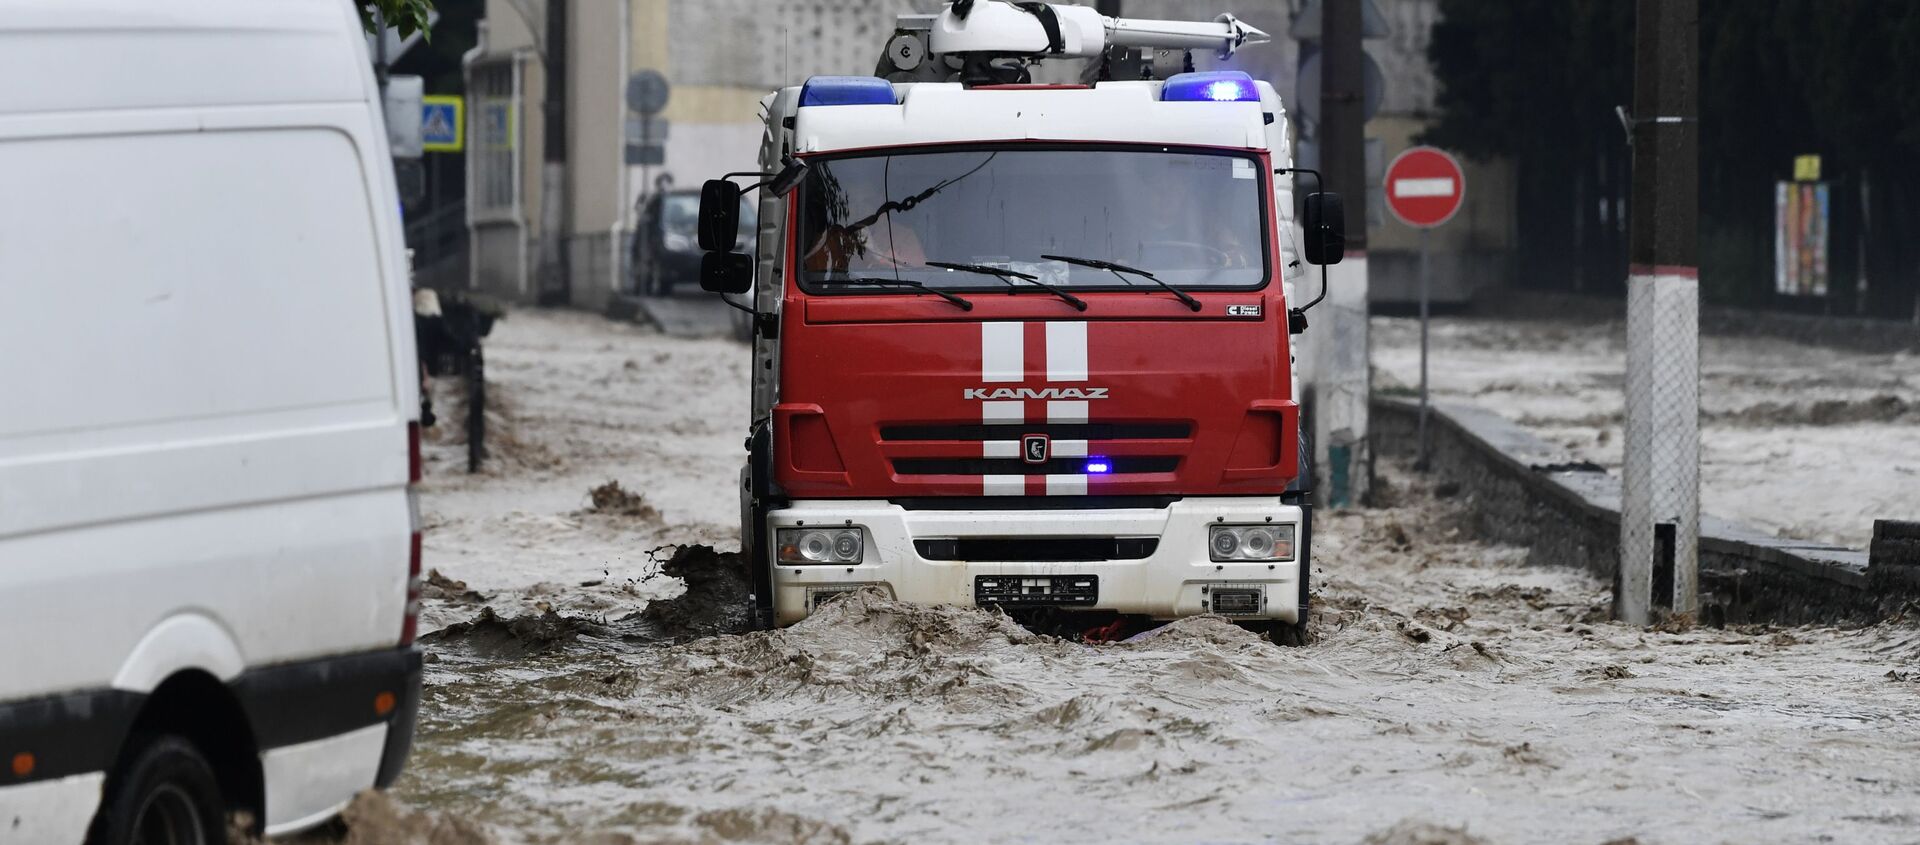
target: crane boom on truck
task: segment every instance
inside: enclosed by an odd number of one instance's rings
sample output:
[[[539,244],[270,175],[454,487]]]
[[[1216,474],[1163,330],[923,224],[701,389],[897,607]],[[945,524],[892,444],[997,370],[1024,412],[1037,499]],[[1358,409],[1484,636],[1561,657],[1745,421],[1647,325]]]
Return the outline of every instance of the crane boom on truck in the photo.
[[[794,623],[831,595],[871,586],[905,601],[1167,619],[1216,612],[1294,642],[1305,637],[1312,521],[1291,337],[1305,328],[1304,307],[1290,305],[1302,264],[1339,260],[1338,196],[1314,193],[1305,202],[1306,250],[1296,249],[1287,115],[1272,86],[1236,70],[1166,73],[1168,61],[1140,62],[1149,78],[1114,80],[1108,71],[1125,50],[1209,50],[1224,58],[1267,35],[1226,15],[1204,23],[1118,20],[1076,5],[957,0],[938,15],[902,15],[875,77],[817,77],[767,96],[760,171],[707,182],[701,209],[702,285],[712,292],[753,294],[753,399],[741,485],[743,551],[755,570],[757,609],[766,624]],[[736,252],[741,176],[760,191],[756,258]],[[1029,85],[1033,66],[1060,57],[1093,61],[1087,84]]]
[[[1105,66],[1114,53],[1135,49],[1173,51],[1208,50],[1224,60],[1230,59],[1241,46],[1269,41],[1269,35],[1225,13],[1209,23],[1105,17],[1090,7],[1062,4],[989,2],[955,2],[939,15],[901,15],[876,73],[892,81],[986,81],[1017,84],[1030,81],[1026,67],[1050,59],[1102,59],[1095,69]]]

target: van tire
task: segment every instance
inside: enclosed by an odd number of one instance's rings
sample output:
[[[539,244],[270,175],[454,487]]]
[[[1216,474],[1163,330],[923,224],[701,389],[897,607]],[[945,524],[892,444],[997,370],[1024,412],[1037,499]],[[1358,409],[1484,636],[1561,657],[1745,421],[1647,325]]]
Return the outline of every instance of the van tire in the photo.
[[[130,845],[136,841],[185,842],[197,845],[225,845],[228,841],[227,805],[210,764],[195,746],[175,734],[130,738],[131,757],[109,775],[102,804],[88,837],[88,845]],[[141,834],[169,831],[157,837]]]

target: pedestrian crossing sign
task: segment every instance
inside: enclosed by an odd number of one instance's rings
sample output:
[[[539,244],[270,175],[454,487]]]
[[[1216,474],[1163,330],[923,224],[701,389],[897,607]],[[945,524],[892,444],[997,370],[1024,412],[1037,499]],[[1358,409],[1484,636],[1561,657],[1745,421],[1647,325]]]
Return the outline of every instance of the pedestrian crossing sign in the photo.
[[[459,96],[435,95],[422,97],[422,150],[429,152],[461,152],[464,148],[464,99]]]

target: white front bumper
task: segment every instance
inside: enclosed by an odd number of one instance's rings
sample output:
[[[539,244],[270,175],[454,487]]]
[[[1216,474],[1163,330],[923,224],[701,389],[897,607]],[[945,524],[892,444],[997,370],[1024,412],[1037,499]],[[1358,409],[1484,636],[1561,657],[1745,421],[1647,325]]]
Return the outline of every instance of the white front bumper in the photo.
[[[798,502],[769,514],[769,540],[780,527],[863,526],[867,539],[863,561],[854,565],[775,566],[773,579],[776,622],[785,626],[806,617],[817,600],[858,585],[880,585],[901,601],[930,604],[974,605],[976,576],[1098,575],[1098,603],[1074,609],[1099,609],[1166,619],[1209,612],[1208,594],[1215,586],[1262,588],[1265,601],[1260,611],[1235,618],[1298,621],[1300,572],[1298,560],[1269,563],[1213,562],[1208,558],[1208,524],[1294,524],[1297,549],[1305,547],[1300,507],[1282,504],[1277,497],[1210,497],[1182,499],[1162,508],[1071,510],[909,510],[882,500],[818,500]],[[1156,537],[1160,540],[1151,556],[1137,560],[1051,562],[927,560],[916,551],[914,540],[967,538]]]

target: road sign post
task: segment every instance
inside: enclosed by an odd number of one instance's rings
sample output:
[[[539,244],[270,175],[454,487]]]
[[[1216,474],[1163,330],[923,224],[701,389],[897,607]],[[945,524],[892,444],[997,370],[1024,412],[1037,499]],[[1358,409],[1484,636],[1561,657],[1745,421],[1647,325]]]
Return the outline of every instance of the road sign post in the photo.
[[[668,125],[667,119],[659,116],[670,100],[671,86],[666,77],[656,70],[642,69],[632,74],[626,84],[625,99],[628,106],[638,117],[628,117],[624,159],[628,165],[637,165],[641,167],[642,200],[648,195],[646,186],[650,184],[648,166],[665,164],[664,144]]]
[[[1384,178],[1386,200],[1389,210],[1402,222],[1419,230],[1419,251],[1418,274],[1420,326],[1420,380],[1417,430],[1418,454],[1416,468],[1426,470],[1429,460],[1428,418],[1429,414],[1429,345],[1430,321],[1429,231],[1451,219],[1459,211],[1464,195],[1464,174],[1456,160],[1443,151],[1429,147],[1415,147],[1402,152],[1389,166]]]

